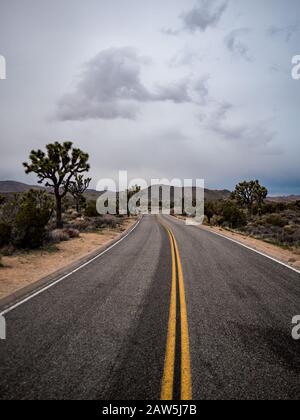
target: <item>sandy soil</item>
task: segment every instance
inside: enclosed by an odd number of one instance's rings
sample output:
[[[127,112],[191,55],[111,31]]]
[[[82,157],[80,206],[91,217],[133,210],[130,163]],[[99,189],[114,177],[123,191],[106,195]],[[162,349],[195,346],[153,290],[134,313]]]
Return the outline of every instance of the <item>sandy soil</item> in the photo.
[[[0,268],[0,299],[6,297],[20,289],[29,285],[69,265],[87,255],[96,251],[111,241],[117,238],[125,230],[129,228],[135,223],[135,219],[131,219],[123,223],[122,227],[118,229],[106,229],[98,233],[82,233],[79,238],[74,239],[55,245],[59,249],[53,252],[41,251],[34,251],[14,256],[2,257],[3,268]]]
[[[286,250],[277,246],[267,243],[261,240],[252,238],[238,233],[233,232],[217,227],[202,226],[199,228],[216,232],[235,240],[241,242],[241,243],[265,254],[289,265],[295,268],[300,269],[300,249],[296,250]]]

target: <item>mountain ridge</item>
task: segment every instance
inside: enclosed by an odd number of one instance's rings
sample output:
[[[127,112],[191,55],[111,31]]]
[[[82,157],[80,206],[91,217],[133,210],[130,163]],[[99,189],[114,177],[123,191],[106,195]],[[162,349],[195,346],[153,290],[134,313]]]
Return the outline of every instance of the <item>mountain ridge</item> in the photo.
[[[6,194],[23,193],[31,189],[40,190],[46,190],[47,188],[37,185],[32,185],[17,181],[11,180],[6,180],[4,181],[0,181],[0,194]],[[225,189],[220,190],[212,189],[205,189],[205,199],[208,201],[216,201],[222,199],[228,199],[231,193],[229,190]],[[281,196],[275,197],[267,197],[268,201],[279,202],[291,202],[295,201],[300,200],[300,196],[296,195],[290,195],[285,197]],[[87,197],[92,199],[96,199],[101,193],[93,189],[88,189],[86,193]]]

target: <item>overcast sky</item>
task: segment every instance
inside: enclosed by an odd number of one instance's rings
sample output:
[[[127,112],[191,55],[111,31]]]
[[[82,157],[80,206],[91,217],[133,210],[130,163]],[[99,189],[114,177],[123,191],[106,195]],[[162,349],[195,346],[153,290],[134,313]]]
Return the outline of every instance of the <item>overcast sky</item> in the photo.
[[[300,193],[300,82],[291,78],[292,57],[300,53],[300,0],[109,0],[0,0],[0,55],[5,56],[7,64],[7,80],[0,80],[0,130],[1,152],[0,180],[10,179],[35,183],[35,177],[26,177],[21,164],[27,157],[32,148],[43,148],[45,144],[57,140],[71,140],[90,155],[94,187],[99,178],[116,177],[119,170],[129,170],[129,177],[162,178],[204,178],[208,188],[232,188],[242,179],[259,178],[269,189],[271,194]]]

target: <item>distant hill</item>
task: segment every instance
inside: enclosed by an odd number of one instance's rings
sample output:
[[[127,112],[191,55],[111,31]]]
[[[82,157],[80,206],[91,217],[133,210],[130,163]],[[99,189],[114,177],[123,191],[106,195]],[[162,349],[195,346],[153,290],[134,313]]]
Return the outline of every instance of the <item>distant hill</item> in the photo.
[[[213,201],[229,199],[231,194],[232,193],[228,190],[213,190],[205,189],[205,200],[209,201]]]
[[[0,194],[5,194],[22,193],[27,191],[31,189],[45,189],[44,187],[36,185],[30,185],[23,183],[15,181],[7,180],[9,181],[0,181]],[[215,201],[223,199],[228,199],[231,194],[229,190],[215,190],[205,189],[205,200],[210,201]],[[284,202],[286,203],[295,201],[300,200],[300,195],[291,195],[284,197],[268,197],[268,201],[277,202]],[[95,200],[102,194],[90,188],[85,194],[86,198],[90,200]]]
[[[19,182],[15,181],[9,181],[0,181],[0,193],[4,194],[9,193],[22,193],[27,191],[31,189],[36,189],[36,190],[40,189],[44,189],[43,187],[39,186],[34,186]]]
[[[45,189],[41,186],[35,185],[30,185],[23,183],[15,181],[7,180],[9,181],[0,181],[0,193],[4,194],[21,193],[25,192],[31,189]],[[205,196],[206,200],[211,201],[216,201],[216,200],[229,198],[231,192],[227,190],[213,190],[205,189]],[[99,197],[100,193],[95,190],[89,188],[85,194],[86,198],[95,200]]]
[[[290,195],[290,196],[272,197],[267,197],[268,201],[279,203],[281,202],[288,203],[294,202],[296,201],[300,201],[300,195]]]
[[[213,190],[205,189],[205,199],[208,201],[215,201],[223,199],[227,199],[229,198],[231,193],[227,190]],[[88,189],[85,194],[86,198],[95,200],[99,197],[99,193],[96,190]],[[154,191],[160,186],[155,186],[153,187]]]

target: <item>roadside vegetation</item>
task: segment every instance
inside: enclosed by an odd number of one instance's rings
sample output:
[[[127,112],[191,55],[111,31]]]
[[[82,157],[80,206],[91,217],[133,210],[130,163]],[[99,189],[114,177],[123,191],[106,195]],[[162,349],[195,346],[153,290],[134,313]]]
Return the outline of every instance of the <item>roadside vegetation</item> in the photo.
[[[0,268],[3,264],[1,256],[10,256],[17,252],[39,249],[56,251],[56,244],[79,237],[81,233],[101,232],[105,229],[119,229],[128,217],[124,216],[98,215],[96,208],[96,196],[87,191],[92,180],[85,175],[90,170],[89,155],[81,150],[73,147],[72,142],[56,143],[46,145],[46,151],[37,150],[30,153],[29,160],[23,164],[27,174],[34,173],[42,187],[28,191],[0,197]],[[267,199],[268,193],[267,189],[256,180],[238,184],[228,199],[206,200],[205,205],[205,224],[231,230],[284,247],[300,249],[300,201],[288,202],[272,202]],[[140,186],[135,186],[128,193],[128,200],[135,194],[140,192]],[[117,197],[117,210],[119,207],[119,197]]]
[[[218,226],[227,229],[237,231],[246,235],[286,248],[300,248],[300,201],[287,203],[283,202],[272,202],[267,199],[268,192],[266,188],[260,185],[259,181],[245,182],[239,184],[228,200],[211,201],[205,202],[205,224],[213,226]]]
[[[23,163],[26,173],[36,173],[39,184],[43,184],[43,188],[7,196],[0,196],[0,268],[3,264],[1,256],[9,256],[19,252],[38,249],[56,251],[55,244],[79,237],[81,232],[100,232],[107,228],[114,229],[121,226],[126,218],[107,215],[101,217],[96,210],[96,201],[88,199],[87,191],[92,178],[85,178],[84,174],[89,171],[90,167],[88,162],[89,156],[79,149],[73,148],[72,142],[59,143],[57,142],[46,146],[46,153],[40,150],[31,152],[28,163]]]

